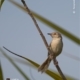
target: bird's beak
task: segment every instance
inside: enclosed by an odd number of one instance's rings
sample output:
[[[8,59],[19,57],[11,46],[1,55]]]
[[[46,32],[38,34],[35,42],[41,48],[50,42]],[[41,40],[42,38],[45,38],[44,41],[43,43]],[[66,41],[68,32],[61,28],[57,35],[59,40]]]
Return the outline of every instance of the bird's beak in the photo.
[[[51,33],[47,33],[49,35],[53,35]]]

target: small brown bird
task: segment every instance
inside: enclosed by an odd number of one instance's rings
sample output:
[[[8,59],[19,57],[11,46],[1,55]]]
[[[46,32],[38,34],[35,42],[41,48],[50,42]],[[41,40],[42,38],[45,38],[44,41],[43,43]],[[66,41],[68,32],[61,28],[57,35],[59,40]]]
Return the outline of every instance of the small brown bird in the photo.
[[[55,59],[57,55],[58,56],[62,51],[63,46],[62,37],[60,33],[58,32],[54,32],[52,33],[48,33],[48,36],[49,34],[52,38],[52,40],[49,46],[50,50],[54,53],[52,54],[51,55],[48,51],[48,57],[38,69],[38,71],[41,71],[42,73],[46,71],[49,66],[50,62],[53,60],[53,56],[55,56]]]

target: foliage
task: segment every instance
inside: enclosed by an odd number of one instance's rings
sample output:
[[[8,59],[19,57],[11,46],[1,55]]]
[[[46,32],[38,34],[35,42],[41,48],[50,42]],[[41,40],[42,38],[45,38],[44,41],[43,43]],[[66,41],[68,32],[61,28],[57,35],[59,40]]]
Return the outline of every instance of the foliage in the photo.
[[[58,25],[50,21],[42,16],[31,10],[33,14],[35,17],[36,18],[43,23],[47,25],[46,27],[49,27],[56,30],[60,32],[69,39],[78,45],[80,45],[80,39],[79,38],[68,31],[66,31],[66,30],[62,28]],[[15,65],[15,62],[3,51],[0,47],[0,50],[5,57],[11,62],[12,65],[13,63],[13,65],[19,72],[26,80],[30,80],[30,79],[19,67],[19,65],[18,67],[16,63]],[[58,73],[53,70],[54,71],[50,70],[47,70],[46,73],[48,75],[54,79],[57,80],[62,80]],[[17,54],[14,54],[26,60],[32,64],[32,68],[34,68],[35,65],[36,70],[38,68],[39,64],[27,58]],[[27,13],[27,12],[23,6],[13,0],[7,0],[17,7]],[[3,80],[4,80],[3,77],[3,70],[2,72],[1,62],[0,64],[0,79]],[[77,80],[73,78],[66,75],[67,80]],[[1,0],[0,3],[0,10],[2,6],[5,0]]]

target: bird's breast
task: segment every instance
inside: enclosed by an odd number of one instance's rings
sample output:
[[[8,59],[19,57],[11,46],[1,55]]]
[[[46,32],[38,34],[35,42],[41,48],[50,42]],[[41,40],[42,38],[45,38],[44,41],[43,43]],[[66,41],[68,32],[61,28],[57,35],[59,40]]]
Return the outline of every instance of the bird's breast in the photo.
[[[63,44],[61,39],[53,39],[51,43],[51,50],[54,51],[52,52],[56,54],[56,56],[60,54],[62,50]]]

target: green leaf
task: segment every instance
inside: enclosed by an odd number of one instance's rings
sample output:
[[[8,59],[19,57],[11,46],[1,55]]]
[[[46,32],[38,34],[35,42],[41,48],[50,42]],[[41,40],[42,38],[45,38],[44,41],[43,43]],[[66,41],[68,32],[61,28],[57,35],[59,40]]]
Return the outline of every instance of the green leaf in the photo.
[[[56,71],[52,70],[49,70],[49,68],[46,72],[46,74],[53,78],[53,79],[58,80],[62,80],[62,79]],[[37,68],[40,66],[39,64],[27,58],[17,54],[14,54],[28,61],[32,64]],[[71,77],[66,75],[67,80],[78,80],[76,79]]]
[[[0,10],[2,5],[4,1],[5,0],[0,0]]]
[[[3,73],[1,65],[1,61],[0,64],[0,80],[4,80],[3,77]]]
[[[62,79],[57,72],[51,70],[47,70],[46,73],[48,75],[54,79],[57,80],[62,80]],[[10,53],[22,58],[28,61],[32,64],[37,68],[40,66],[39,64],[23,56],[17,54],[11,51],[4,47],[3,48],[5,49],[10,52]],[[76,79],[75,79],[66,75],[67,80],[78,80]]]
[[[11,53],[15,55],[24,59],[28,61],[36,67],[38,68],[39,66],[40,65],[35,62],[29,59],[17,54],[11,51],[4,47],[2,47]],[[53,72],[52,72],[48,70],[45,72],[54,79],[57,80],[62,80],[62,78],[58,75]]]
[[[36,18],[45,24],[49,26],[46,27],[49,27],[58,31],[68,38],[73,41],[77,44],[80,45],[80,39],[68,31],[62,28],[56,24],[43,17],[35,12],[31,10],[31,11]],[[27,12],[24,6],[23,6],[16,2],[12,0],[7,0],[22,10],[26,12]]]
[[[19,72],[24,78],[26,80],[30,80],[28,76],[18,67],[20,66],[16,66],[18,65],[6,54],[0,47],[0,50],[2,53],[11,63]],[[2,79],[1,78],[1,80],[2,80]]]

